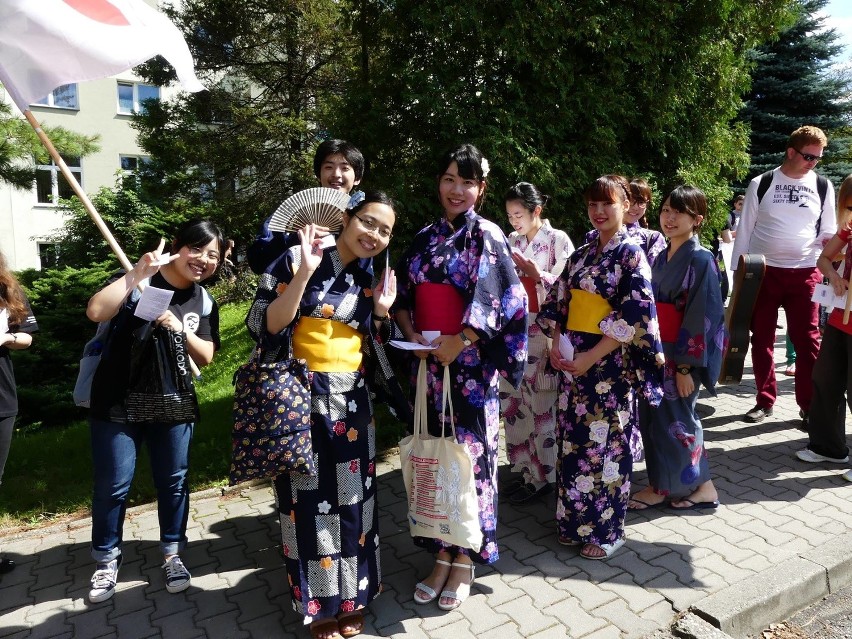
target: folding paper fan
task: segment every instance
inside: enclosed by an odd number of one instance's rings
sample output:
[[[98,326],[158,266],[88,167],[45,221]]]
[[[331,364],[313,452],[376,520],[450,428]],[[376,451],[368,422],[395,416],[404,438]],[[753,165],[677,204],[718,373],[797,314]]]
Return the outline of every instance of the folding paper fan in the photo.
[[[303,229],[309,224],[315,224],[327,227],[333,232],[339,231],[342,227],[342,215],[349,201],[350,196],[344,192],[334,189],[322,187],[315,187],[298,192],[286,199],[272,214],[269,225],[270,230],[280,232],[293,232]]]

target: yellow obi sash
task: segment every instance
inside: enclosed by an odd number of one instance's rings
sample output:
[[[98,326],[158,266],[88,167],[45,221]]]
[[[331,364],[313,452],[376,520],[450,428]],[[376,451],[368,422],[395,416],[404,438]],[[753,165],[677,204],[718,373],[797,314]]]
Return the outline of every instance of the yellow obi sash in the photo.
[[[602,334],[599,325],[602,320],[614,310],[605,299],[596,293],[591,293],[581,289],[570,289],[571,297],[569,304],[568,317],[565,327],[570,330],[595,334]]]
[[[302,317],[296,325],[293,334],[293,357],[306,360],[309,370],[321,372],[353,372],[358,370],[362,361],[361,345],[362,337],[360,333],[351,327],[338,321],[311,317]]]

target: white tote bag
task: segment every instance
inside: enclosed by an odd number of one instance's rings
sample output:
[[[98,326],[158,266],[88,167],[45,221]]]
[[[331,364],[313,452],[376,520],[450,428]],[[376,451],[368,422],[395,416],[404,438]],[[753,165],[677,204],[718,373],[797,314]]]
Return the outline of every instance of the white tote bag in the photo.
[[[449,544],[480,552],[483,540],[480,524],[472,461],[464,446],[456,442],[451,396],[449,367],[444,368],[443,394],[441,423],[445,425],[448,405],[451,425],[450,437],[431,437],[427,428],[427,373],[425,359],[420,362],[417,380],[413,434],[400,441],[401,466],[409,504],[409,522],[411,535],[439,539]]]

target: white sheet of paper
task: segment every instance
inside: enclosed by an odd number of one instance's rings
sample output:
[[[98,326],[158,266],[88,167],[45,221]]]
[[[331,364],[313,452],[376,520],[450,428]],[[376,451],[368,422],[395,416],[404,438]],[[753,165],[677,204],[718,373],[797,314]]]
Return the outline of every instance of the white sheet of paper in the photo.
[[[5,309],[0,310],[0,334],[4,334],[9,331],[8,318],[8,314],[7,309],[3,308]]]
[[[434,350],[437,346],[428,346],[414,342],[411,342],[399,340],[390,340],[388,343],[393,346],[402,350],[412,351],[415,350]]]
[[[835,308],[845,309],[847,295],[837,296],[834,292],[832,286],[825,284],[817,284],[813,295],[811,301],[815,302],[830,309]]]
[[[160,255],[159,259],[153,262],[152,261],[152,265],[159,266],[163,266],[169,264],[171,256],[168,252]]]
[[[320,241],[317,246],[321,249],[325,249],[333,247],[336,243],[336,239],[334,235],[329,233],[328,235],[322,237]]]
[[[573,345],[567,335],[561,333],[559,343],[559,351],[563,359],[573,361],[575,352]],[[573,379],[572,374],[562,371],[563,373],[569,381]]]
[[[167,310],[173,296],[173,291],[166,290],[151,286],[147,286],[144,290],[139,300],[135,310],[134,315],[148,321],[152,321],[158,318]]]
[[[383,286],[383,292],[387,292],[389,285],[390,266],[389,265],[389,249],[386,252],[386,265]]]
[[[431,342],[435,342],[433,341],[442,334],[440,331],[433,331],[425,330],[421,332],[422,336]]]

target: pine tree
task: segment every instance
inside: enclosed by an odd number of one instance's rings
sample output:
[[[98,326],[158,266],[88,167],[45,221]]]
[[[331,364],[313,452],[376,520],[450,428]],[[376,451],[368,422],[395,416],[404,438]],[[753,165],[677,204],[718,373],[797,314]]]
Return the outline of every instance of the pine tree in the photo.
[[[739,117],[751,126],[750,148],[751,165],[747,178],[740,186],[745,187],[753,177],[780,164],[789,134],[801,125],[810,124],[823,129],[829,137],[829,145],[826,151],[826,160],[817,168],[837,185],[852,169],[849,161],[850,139],[848,130],[852,108],[852,84],[847,76],[831,68],[831,60],[842,50],[836,30],[826,30],[818,12],[826,6],[829,0],[797,0],[798,19],[789,27],[782,31],[778,40],[754,50],[755,67],[752,73],[752,86]]]

